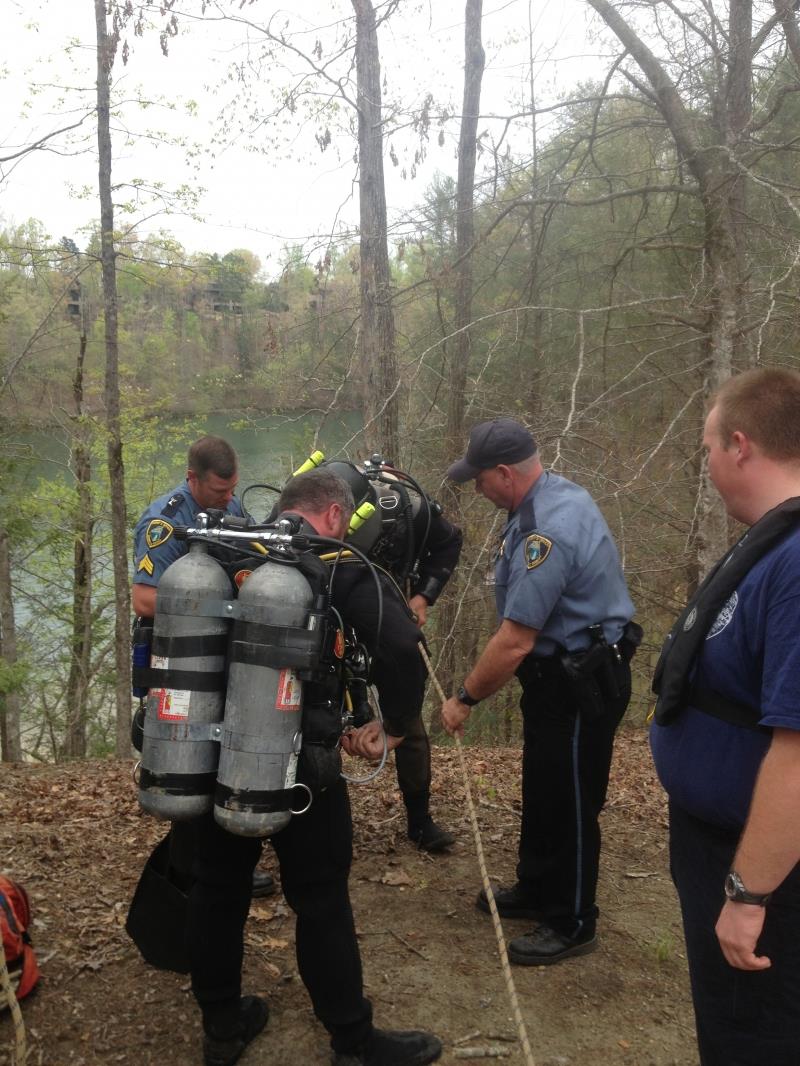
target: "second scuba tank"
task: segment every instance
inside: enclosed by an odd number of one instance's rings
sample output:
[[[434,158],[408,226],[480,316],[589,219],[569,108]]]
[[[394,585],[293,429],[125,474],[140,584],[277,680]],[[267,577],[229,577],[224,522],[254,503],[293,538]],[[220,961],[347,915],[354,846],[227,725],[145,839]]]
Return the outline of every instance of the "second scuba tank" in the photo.
[[[310,667],[319,656],[316,638],[308,620],[314,619],[312,590],[306,578],[293,566],[268,560],[247,577],[241,586],[230,651],[228,687],[214,811],[217,822],[225,829],[243,836],[267,836],[287,826],[292,813],[307,808],[311,793],[306,786],[294,784],[300,746],[303,688],[298,671]]]
[[[187,553],[167,568],[158,586],[149,677],[150,690],[145,713],[139,783],[140,806],[156,817],[173,820],[189,819],[211,810],[218,755],[218,733],[224,709],[225,672],[229,619],[213,615],[231,595],[231,585],[221,565],[209,556],[205,544],[194,542]]]

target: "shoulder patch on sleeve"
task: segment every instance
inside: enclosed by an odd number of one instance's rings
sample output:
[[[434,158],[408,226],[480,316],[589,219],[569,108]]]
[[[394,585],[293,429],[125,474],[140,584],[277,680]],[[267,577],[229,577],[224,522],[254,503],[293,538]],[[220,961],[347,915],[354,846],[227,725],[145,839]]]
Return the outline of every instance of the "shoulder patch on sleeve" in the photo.
[[[553,542],[547,538],[539,534],[534,533],[528,536],[524,544],[524,555],[527,568],[529,570],[533,569],[545,562],[553,546]]]
[[[173,528],[172,524],[160,518],[150,520],[145,531],[145,543],[150,550],[161,546],[172,536]]]
[[[183,493],[176,493],[170,497],[162,509],[161,514],[169,518],[174,516],[184,501]]]
[[[143,571],[152,577],[154,570],[154,565],[147,552],[145,554],[138,565],[137,572]]]

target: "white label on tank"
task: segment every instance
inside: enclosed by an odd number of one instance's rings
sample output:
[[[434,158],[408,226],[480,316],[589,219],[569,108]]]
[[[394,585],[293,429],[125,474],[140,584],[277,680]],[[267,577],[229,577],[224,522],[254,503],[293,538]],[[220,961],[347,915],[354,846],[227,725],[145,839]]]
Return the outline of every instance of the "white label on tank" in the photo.
[[[180,690],[162,689],[157,691],[157,716],[159,720],[182,721],[188,719],[191,696],[191,690]]]
[[[187,690],[155,689],[151,691],[151,697],[156,699],[157,716],[158,720],[181,721],[188,719],[191,692]],[[153,655],[151,659],[151,665],[153,669],[165,670],[169,669],[169,658],[161,656]]]
[[[276,703],[276,711],[292,712],[300,710],[302,700],[302,691],[301,682],[297,674],[292,669],[287,668],[280,670]]]

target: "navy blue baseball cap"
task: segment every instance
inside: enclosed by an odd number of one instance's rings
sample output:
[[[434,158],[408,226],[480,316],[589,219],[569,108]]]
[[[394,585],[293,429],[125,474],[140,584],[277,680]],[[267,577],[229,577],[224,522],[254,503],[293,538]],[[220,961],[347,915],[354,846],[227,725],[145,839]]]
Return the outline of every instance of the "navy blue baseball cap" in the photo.
[[[480,471],[493,468],[501,464],[512,465],[534,455],[537,450],[536,441],[528,429],[516,420],[509,418],[498,418],[478,424],[471,430],[466,455],[451,465],[447,472],[447,478],[460,484],[477,477]]]

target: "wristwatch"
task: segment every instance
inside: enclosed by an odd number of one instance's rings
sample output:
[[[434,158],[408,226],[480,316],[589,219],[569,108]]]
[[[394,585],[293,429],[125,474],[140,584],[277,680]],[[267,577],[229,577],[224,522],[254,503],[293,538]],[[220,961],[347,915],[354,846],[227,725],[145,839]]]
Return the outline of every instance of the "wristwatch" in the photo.
[[[731,870],[726,877],[724,887],[725,894],[728,900],[754,905],[765,906],[771,897],[772,893],[757,893],[749,892],[745,887],[741,877],[735,870]]]
[[[470,696],[466,689],[462,685],[456,694],[456,698],[459,703],[465,703],[469,707],[473,707],[482,701],[476,700],[474,696]]]

